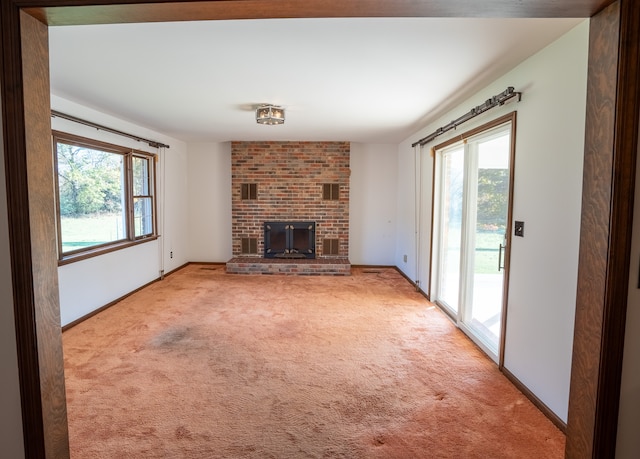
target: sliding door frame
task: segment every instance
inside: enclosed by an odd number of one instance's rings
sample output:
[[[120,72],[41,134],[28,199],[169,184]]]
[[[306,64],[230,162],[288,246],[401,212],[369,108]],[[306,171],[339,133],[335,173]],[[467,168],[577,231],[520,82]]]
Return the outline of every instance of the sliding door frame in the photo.
[[[517,124],[517,110],[494,119],[484,124],[463,133],[432,147],[433,157],[433,175],[432,180],[434,192],[432,194],[431,247],[434,248],[434,235],[440,233],[435,231],[435,209],[441,208],[436,202],[435,184],[438,172],[437,165],[437,151],[444,149],[452,145],[497,127],[510,123],[511,129],[509,163],[509,178],[508,197],[509,201],[506,226],[507,249],[504,256],[504,263],[505,267],[503,289],[503,300],[501,318],[501,330],[498,354],[498,367],[502,370],[504,366],[504,349],[506,341],[507,307],[508,301],[510,261],[512,230],[514,185],[516,136]],[[430,267],[435,263],[433,248],[430,253]],[[451,316],[451,312],[439,305],[439,306],[447,315]],[[433,285],[433,268],[430,273],[430,285]],[[434,303],[433,291],[429,291],[429,296]]]

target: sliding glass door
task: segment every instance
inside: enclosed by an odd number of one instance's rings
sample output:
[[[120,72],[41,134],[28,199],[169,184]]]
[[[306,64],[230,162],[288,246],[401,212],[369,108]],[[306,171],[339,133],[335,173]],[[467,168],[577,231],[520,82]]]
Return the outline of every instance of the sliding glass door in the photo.
[[[464,149],[459,146],[442,153],[442,179],[443,183],[442,192],[442,200],[445,206],[441,215],[442,221],[442,233],[440,243],[441,256],[439,284],[439,301],[454,313],[458,312],[460,284],[460,267],[461,259],[460,255],[462,226],[462,214],[464,175]]]
[[[499,361],[505,304],[505,271],[509,236],[507,232],[509,218],[512,145],[511,138],[511,122],[490,129],[436,151],[436,188],[437,210],[433,244],[435,255],[434,278],[432,295],[437,303],[455,319],[459,327],[495,360]]]

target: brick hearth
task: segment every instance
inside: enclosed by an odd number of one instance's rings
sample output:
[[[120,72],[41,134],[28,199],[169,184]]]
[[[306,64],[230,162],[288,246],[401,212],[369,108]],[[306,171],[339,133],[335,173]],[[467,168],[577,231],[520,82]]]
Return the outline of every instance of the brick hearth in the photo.
[[[350,275],[350,270],[351,266],[349,260],[345,258],[295,259],[273,259],[242,257],[238,257],[230,259],[226,264],[226,269],[228,273],[237,274],[275,274],[298,275]]]

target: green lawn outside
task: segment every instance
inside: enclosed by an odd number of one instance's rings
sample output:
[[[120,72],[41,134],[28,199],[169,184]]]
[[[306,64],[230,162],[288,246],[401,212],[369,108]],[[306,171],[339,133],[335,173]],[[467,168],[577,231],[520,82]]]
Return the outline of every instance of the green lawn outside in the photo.
[[[504,231],[498,232],[476,232],[476,239],[475,264],[475,273],[498,273],[499,245],[504,243]],[[502,266],[504,266],[504,249],[503,251]]]
[[[119,214],[102,214],[88,217],[61,217],[61,221],[63,244],[63,253],[83,248],[115,241],[124,238],[124,233],[122,227],[122,216]]]

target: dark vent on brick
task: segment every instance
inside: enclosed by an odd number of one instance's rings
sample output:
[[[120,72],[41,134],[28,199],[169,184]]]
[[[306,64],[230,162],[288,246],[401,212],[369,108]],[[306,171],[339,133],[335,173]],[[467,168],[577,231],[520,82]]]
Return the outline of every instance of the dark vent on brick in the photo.
[[[331,183],[333,184],[323,184],[323,200],[339,200],[339,193],[340,185],[336,183]]]
[[[253,200],[257,199],[257,184],[255,183],[243,183],[241,186],[241,199],[244,200]]]
[[[339,255],[339,239],[323,239],[323,255]]]
[[[246,254],[256,254],[258,253],[257,248],[257,238],[242,238],[241,241],[241,253]]]

